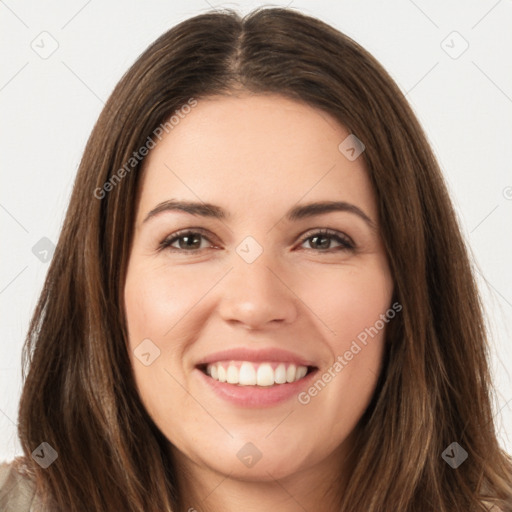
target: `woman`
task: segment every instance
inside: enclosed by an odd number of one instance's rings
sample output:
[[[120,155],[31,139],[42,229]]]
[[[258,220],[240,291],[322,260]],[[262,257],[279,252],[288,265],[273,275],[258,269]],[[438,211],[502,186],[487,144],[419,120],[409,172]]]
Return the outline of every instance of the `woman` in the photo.
[[[35,509],[58,511],[196,511],[266,510],[271,506],[280,511],[443,511],[512,510],[512,461],[498,445],[490,402],[490,384],[482,310],[467,253],[439,169],[421,129],[399,89],[375,59],[353,41],[322,22],[287,9],[258,9],[243,19],[231,11],[206,14],[185,21],[155,41],[123,77],[107,103],[91,135],[81,163],[62,233],[28,335],[25,356],[27,371],[19,412],[19,434],[25,457],[4,468],[0,503],[11,510]]]

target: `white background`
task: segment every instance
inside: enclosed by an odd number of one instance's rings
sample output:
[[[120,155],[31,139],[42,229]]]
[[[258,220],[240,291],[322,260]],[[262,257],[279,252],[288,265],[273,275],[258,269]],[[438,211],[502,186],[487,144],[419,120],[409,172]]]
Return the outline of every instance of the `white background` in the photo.
[[[9,460],[21,452],[16,433],[17,408],[21,389],[21,348],[48,266],[34,255],[31,248],[44,236],[56,243],[84,145],[105,102],[120,77],[150,43],[180,21],[219,6],[237,8],[243,15],[264,2],[164,1],[122,1],[76,0],[64,2],[0,0],[0,85],[2,181],[0,191],[0,222],[2,236],[0,278],[0,460]],[[446,176],[460,221],[479,271],[478,275],[492,334],[492,368],[496,385],[495,409],[500,439],[507,451],[512,453],[512,343],[512,169],[512,0],[449,1],[403,0],[380,2],[376,0],[318,1],[282,0],[271,5],[291,7],[324,20],[362,44],[382,63],[405,93],[425,129]],[[57,44],[56,52],[44,59],[32,48],[47,51]],[[464,40],[470,45],[465,52],[453,59],[464,47]]]

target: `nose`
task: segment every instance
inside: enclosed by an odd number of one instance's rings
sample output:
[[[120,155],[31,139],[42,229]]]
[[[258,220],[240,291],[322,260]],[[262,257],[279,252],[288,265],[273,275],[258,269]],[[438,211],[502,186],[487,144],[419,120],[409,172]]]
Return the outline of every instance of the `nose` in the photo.
[[[240,258],[234,262],[234,267],[223,281],[219,306],[219,313],[226,322],[252,330],[276,328],[284,324],[292,323],[297,318],[297,305],[300,300],[294,292],[292,283],[288,283],[282,267],[276,264],[274,260],[264,252],[256,261],[249,263]]]

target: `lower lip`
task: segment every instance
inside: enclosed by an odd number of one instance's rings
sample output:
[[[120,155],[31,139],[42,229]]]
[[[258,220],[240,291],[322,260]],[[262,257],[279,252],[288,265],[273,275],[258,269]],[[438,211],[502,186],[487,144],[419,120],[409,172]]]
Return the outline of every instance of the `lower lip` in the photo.
[[[292,383],[279,384],[267,387],[253,386],[241,386],[234,384],[225,383],[215,380],[197,368],[193,369],[198,373],[200,379],[219,397],[238,406],[260,408],[273,406],[282,403],[299,394],[304,388],[308,387],[318,369],[313,370],[300,380]]]

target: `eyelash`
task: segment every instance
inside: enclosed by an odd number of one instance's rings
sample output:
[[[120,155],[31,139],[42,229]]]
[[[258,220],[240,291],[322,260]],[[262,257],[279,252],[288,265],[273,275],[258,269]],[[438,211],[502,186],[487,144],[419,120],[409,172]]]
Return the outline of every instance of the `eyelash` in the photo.
[[[326,237],[340,243],[341,247],[323,250],[309,249],[308,250],[321,253],[330,253],[338,251],[355,251],[355,245],[349,237],[338,232],[328,229],[320,229],[316,231],[307,233],[300,241],[300,245],[309,240],[315,237]],[[201,251],[204,249],[191,249],[189,250],[171,247],[171,245],[185,236],[198,235],[211,243],[208,237],[203,233],[201,229],[196,228],[196,230],[188,229],[180,231],[163,240],[159,245],[159,252],[166,249],[172,252],[191,253],[193,254]]]

